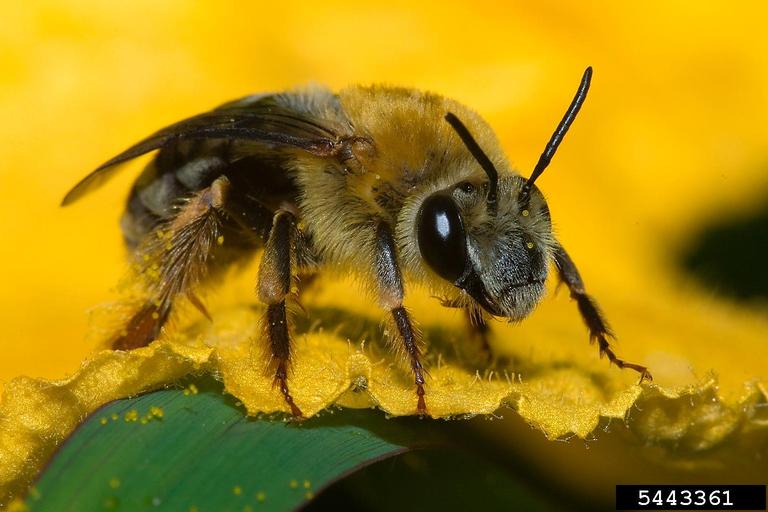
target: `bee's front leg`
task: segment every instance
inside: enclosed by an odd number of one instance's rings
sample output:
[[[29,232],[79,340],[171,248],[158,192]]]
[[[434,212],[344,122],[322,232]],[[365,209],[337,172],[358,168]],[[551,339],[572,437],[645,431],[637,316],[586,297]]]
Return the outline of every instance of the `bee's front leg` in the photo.
[[[257,288],[259,300],[267,306],[264,325],[274,368],[274,385],[278,386],[293,415],[298,418],[303,417],[303,413],[295,403],[288,386],[287,380],[291,354],[290,335],[286,312],[286,297],[290,292],[293,268],[296,264],[295,245],[297,237],[296,220],[290,212],[280,210],[275,214],[264,250],[259,271]]]
[[[391,312],[397,330],[397,334],[403,345],[413,373],[416,387],[417,401],[417,411],[421,414],[426,413],[426,404],[424,396],[425,370],[420,360],[421,352],[419,347],[417,334],[406,310],[403,305],[404,290],[401,272],[397,259],[396,247],[390,227],[384,221],[378,221],[376,228],[376,244],[375,265],[379,304]]]
[[[593,298],[587,294],[581,277],[574,263],[563,247],[558,245],[554,255],[554,260],[559,272],[560,279],[568,286],[572,298],[576,301],[582,317],[590,332],[590,340],[598,342],[601,357],[604,353],[609,360],[620,368],[628,368],[636,371],[641,374],[640,381],[652,380],[652,376],[645,366],[625,361],[616,356],[607,338],[613,337],[611,330]]]
[[[493,353],[489,341],[491,330],[487,320],[486,315],[479,307],[474,307],[470,306],[464,308],[466,318],[466,322],[470,338],[476,341],[485,358],[486,362],[491,362],[493,358]]]

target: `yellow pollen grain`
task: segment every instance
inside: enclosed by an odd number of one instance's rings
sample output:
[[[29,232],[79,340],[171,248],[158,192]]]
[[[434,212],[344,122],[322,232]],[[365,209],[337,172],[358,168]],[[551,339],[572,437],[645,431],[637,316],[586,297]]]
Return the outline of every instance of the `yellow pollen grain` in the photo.
[[[216,242],[219,246],[223,245],[224,241],[224,237],[225,236],[221,235],[217,238]]]
[[[528,217],[530,214],[529,210],[525,209],[526,210],[522,210],[522,213],[521,211],[523,217]]]
[[[117,421],[119,419],[119,415],[117,413],[113,413],[111,416],[111,418],[113,421]]]
[[[260,491],[256,493],[256,500],[259,502],[264,502],[266,499],[266,493],[262,491]]]
[[[290,488],[294,489],[298,488],[298,482],[295,480],[291,480],[289,483]]]
[[[108,418],[104,417],[100,419],[101,426],[102,425],[106,425],[108,422],[109,421]]]
[[[159,319],[159,313],[155,312],[152,313],[152,318],[155,319]]]
[[[238,496],[242,495],[242,488],[239,486],[235,486],[232,490],[233,494]]]
[[[197,386],[193,383],[189,385],[188,388],[191,394],[195,395],[198,394],[199,391],[197,387]]]
[[[254,511],[253,507],[249,505],[245,505],[243,508],[243,512],[252,512]]]
[[[307,491],[304,495],[304,496],[307,500],[311,500],[314,496],[314,493],[310,491]]]
[[[151,406],[149,411],[151,416],[155,418],[163,418],[164,414],[164,412],[162,408],[157,406]]]
[[[142,418],[141,417],[140,423],[144,425],[148,423],[148,421],[146,417]]]
[[[534,246],[535,245],[531,242],[527,242],[526,245],[526,246],[528,249],[532,249]]]
[[[113,489],[118,489],[121,483],[119,479],[115,477],[113,477],[109,482],[109,487]]]
[[[311,486],[311,482],[308,480],[304,480],[303,482],[303,486],[305,489],[309,489]]]
[[[131,410],[126,412],[124,416],[125,423],[126,422],[136,422],[138,419],[138,412],[135,408]]]
[[[189,507],[188,512],[199,512],[199,510],[197,506],[192,505],[192,506]]]

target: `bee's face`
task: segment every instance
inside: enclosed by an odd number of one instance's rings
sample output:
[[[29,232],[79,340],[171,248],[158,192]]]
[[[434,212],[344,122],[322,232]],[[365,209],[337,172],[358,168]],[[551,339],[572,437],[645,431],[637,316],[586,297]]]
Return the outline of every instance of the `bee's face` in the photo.
[[[534,186],[527,206],[520,205],[520,191],[526,179],[508,174],[498,180],[497,213],[489,212],[486,186],[481,182],[466,181],[432,194],[423,201],[417,217],[416,227],[419,250],[424,261],[439,276],[466,292],[491,314],[518,321],[528,315],[542,297],[553,245],[548,207],[541,193]]]

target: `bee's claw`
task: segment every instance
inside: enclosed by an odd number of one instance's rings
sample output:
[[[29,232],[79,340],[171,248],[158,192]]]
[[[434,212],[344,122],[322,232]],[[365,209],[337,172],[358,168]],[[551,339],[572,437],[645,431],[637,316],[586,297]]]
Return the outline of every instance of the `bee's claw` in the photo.
[[[427,415],[427,409],[425,400],[424,396],[425,392],[423,385],[419,384],[417,386],[416,393],[418,398],[417,403],[417,413],[421,416]]]

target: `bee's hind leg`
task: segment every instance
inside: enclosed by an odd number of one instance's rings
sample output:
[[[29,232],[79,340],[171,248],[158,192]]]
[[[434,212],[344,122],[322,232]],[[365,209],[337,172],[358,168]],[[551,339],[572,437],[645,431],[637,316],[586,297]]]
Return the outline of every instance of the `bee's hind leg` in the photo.
[[[554,254],[554,259],[561,279],[568,287],[572,298],[576,301],[581,315],[590,332],[590,340],[598,342],[601,357],[604,353],[609,360],[620,368],[629,368],[641,374],[640,381],[652,380],[652,376],[645,366],[625,361],[616,356],[608,340],[613,335],[608,324],[593,298],[587,294],[581,277],[573,261],[562,246],[558,246]]]
[[[279,388],[294,417],[303,418],[303,413],[295,403],[287,383],[291,354],[291,344],[289,327],[286,312],[286,297],[290,294],[294,268],[296,264],[296,241],[299,235],[294,216],[289,212],[281,210],[275,214],[265,247],[259,271],[257,289],[259,298],[267,307],[264,323],[265,332],[271,354],[274,371],[274,385]]]
[[[408,314],[402,303],[404,295],[403,283],[400,269],[397,260],[395,243],[389,226],[383,222],[378,222],[376,230],[376,244],[375,267],[380,305],[391,312],[397,331],[397,335],[402,343],[412,371],[416,387],[417,403],[417,410],[419,414],[426,414],[425,392],[424,388],[426,371],[421,362],[421,350],[418,343],[418,337]]]
[[[147,280],[148,297],[143,305],[135,312],[122,330],[111,342],[111,348],[119,350],[128,350],[146,346],[157,337],[170,315],[174,304],[180,295],[186,296],[204,315],[209,316],[204,306],[194,293],[195,288],[207,275],[211,261],[210,256],[218,241],[224,217],[223,207],[229,188],[229,180],[222,175],[208,187],[191,196],[171,219],[149,234],[138,250],[140,270]]]

